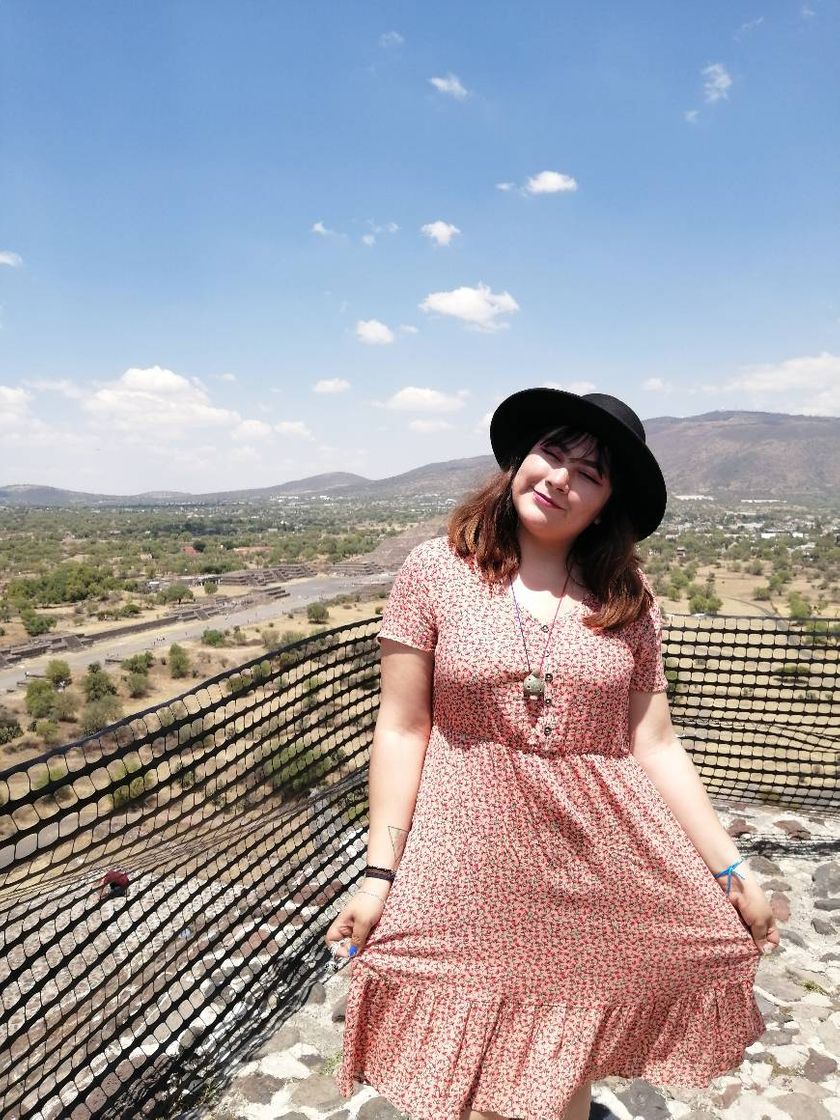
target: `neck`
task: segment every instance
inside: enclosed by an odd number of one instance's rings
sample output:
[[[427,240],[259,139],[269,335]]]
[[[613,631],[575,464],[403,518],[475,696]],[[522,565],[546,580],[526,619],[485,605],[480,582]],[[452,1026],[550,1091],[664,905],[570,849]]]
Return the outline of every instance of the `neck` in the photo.
[[[573,542],[568,541],[554,542],[543,541],[524,530],[520,524],[518,532],[520,555],[519,575],[527,580],[527,584],[535,589],[552,589],[564,583],[568,569],[568,555]],[[573,571],[572,580],[576,579]]]

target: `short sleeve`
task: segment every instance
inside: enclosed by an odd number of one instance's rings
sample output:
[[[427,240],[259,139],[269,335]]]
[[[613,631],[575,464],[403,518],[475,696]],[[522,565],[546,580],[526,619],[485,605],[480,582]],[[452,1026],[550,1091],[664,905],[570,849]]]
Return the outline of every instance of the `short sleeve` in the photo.
[[[649,610],[633,624],[633,642],[634,666],[630,682],[630,688],[643,692],[653,693],[667,690],[668,683],[665,671],[662,647],[662,614],[655,593],[646,576],[642,575],[643,581],[653,596],[653,601]]]
[[[394,579],[388,599],[384,608],[378,638],[386,637],[426,652],[433,651],[437,643],[437,626],[432,593],[433,568],[422,544],[412,549],[403,562]]]

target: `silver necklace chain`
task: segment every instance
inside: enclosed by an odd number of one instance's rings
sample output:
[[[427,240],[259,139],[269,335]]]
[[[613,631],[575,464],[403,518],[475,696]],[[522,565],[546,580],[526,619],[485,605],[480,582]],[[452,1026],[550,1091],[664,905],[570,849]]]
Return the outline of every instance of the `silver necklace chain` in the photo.
[[[571,573],[567,572],[566,580],[563,585],[540,662],[539,671],[535,673],[532,669],[519,607],[514,590],[512,579],[509,575],[509,583],[523,643],[528,670],[528,674],[523,681],[523,696],[529,700],[545,699],[545,678],[543,674],[543,668],[559,610]]]

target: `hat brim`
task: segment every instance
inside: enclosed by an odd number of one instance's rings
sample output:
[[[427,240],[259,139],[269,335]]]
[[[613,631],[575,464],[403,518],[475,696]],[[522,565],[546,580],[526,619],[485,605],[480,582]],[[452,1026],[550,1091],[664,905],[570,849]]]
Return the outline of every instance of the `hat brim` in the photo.
[[[568,391],[548,388],[534,388],[519,391],[507,398],[498,406],[491,419],[490,440],[494,456],[501,467],[507,469],[519,453],[526,453],[545,433],[564,423],[587,431],[603,440],[633,477],[624,481],[623,489],[638,539],[643,539],[655,531],[664,516],[667,500],[667,489],[659,464],[645,442],[621,421],[594,403]]]

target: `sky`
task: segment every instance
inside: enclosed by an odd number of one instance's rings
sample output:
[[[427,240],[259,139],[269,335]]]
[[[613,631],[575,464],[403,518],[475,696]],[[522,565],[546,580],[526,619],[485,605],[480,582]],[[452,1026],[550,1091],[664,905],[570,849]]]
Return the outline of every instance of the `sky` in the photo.
[[[101,0],[0,0],[0,485],[27,483],[114,494],[161,490],[209,491],[270,485],[334,470],[382,479],[433,462],[489,454],[489,418],[511,392],[540,385],[620,396],[642,417],[689,416],[725,408],[840,416],[840,66],[840,0],[610,0],[462,0],[419,4],[388,0],[147,0],[132,4]]]

